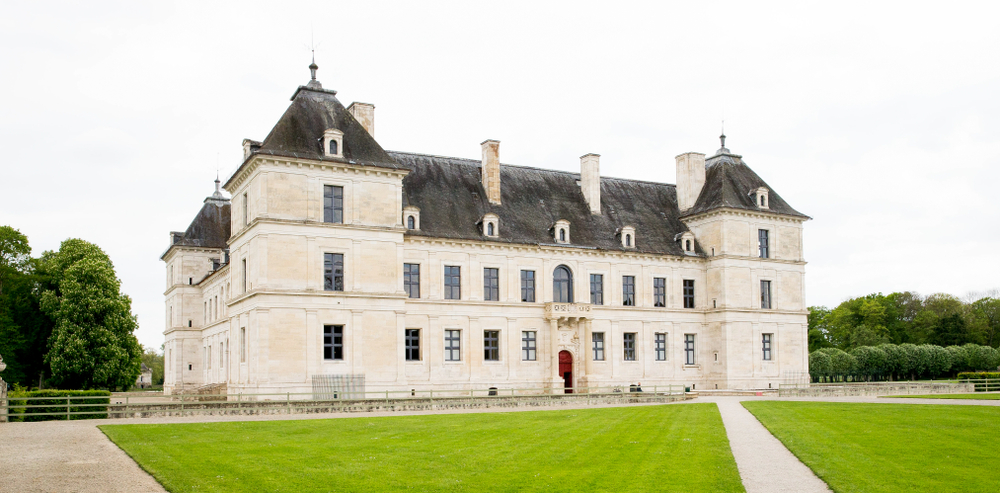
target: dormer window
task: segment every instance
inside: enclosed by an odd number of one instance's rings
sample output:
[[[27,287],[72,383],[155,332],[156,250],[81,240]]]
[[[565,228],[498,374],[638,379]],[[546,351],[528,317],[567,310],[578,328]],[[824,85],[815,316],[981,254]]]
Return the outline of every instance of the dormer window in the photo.
[[[754,198],[756,206],[761,209],[769,209],[769,204],[768,189],[765,187],[760,187],[751,192],[751,194]]]
[[[570,243],[570,224],[568,220],[561,219],[554,224],[553,227],[554,238],[557,243],[566,244]]]
[[[636,242],[636,237],[635,228],[631,226],[623,226],[618,232],[622,246],[627,249],[631,249],[635,248]]]
[[[487,213],[482,218],[480,222],[482,227],[482,232],[485,236],[494,238],[499,236],[499,219],[497,215],[492,213]]]
[[[675,236],[675,241],[680,241],[680,246],[683,251],[685,255],[697,255],[695,248],[696,246],[694,234],[689,231],[678,234],[679,235]]]
[[[420,230],[420,209],[414,206],[408,206],[403,209],[402,221],[407,230]]]
[[[323,140],[323,148],[325,152],[325,157],[343,157],[343,134],[340,130],[333,128],[325,130]]]

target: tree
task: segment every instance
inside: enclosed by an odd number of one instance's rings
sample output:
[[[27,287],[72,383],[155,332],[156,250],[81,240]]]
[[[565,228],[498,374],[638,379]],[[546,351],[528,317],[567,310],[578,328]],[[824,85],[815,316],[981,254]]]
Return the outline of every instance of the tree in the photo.
[[[120,285],[109,257],[97,246],[79,239],[68,239],[62,243],[58,252],[45,252],[41,260],[56,281],[43,292],[41,298],[42,309],[55,324],[49,340],[46,361],[50,366],[52,382],[65,389],[87,389],[96,388],[125,389],[132,386],[140,373],[141,347],[133,334],[137,326],[137,319],[131,312],[131,299],[119,292]]]
[[[981,343],[995,348],[1000,347],[1000,298],[985,297],[977,300],[970,304],[970,316],[972,328],[976,332]]]
[[[832,346],[828,338],[828,324],[827,319],[831,311],[824,307],[818,307],[814,306],[808,308],[809,312],[808,317],[808,348],[811,353],[823,348]]]
[[[832,364],[830,356],[822,351],[815,351],[809,354],[809,369],[810,375],[814,381],[818,382],[822,379],[831,376]]]
[[[931,335],[931,343],[939,346],[960,345],[970,342],[965,321],[959,313],[952,313],[941,318]]]
[[[17,230],[9,226],[0,226],[0,354],[8,365],[2,376],[6,381],[28,387],[39,384],[45,368],[44,361],[47,340],[51,330],[51,322],[40,310],[37,288],[42,278],[37,271],[37,261],[30,257],[31,248],[26,237]]]
[[[162,353],[156,351],[154,348],[144,347],[144,351],[141,358],[141,362],[147,366],[152,372],[152,381],[153,385],[162,385],[164,380],[164,357]]]
[[[924,345],[927,359],[927,375],[931,378],[935,378],[946,373],[950,370],[952,362],[949,352],[943,347],[935,345]]]
[[[882,376],[885,372],[887,364],[887,357],[886,353],[877,347],[865,346],[852,349],[850,353],[855,359],[856,363],[856,372],[858,376],[866,380],[876,379]]]

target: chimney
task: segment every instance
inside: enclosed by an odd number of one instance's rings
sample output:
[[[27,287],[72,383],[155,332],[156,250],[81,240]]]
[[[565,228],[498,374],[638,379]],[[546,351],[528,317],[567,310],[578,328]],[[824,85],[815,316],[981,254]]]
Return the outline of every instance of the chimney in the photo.
[[[496,140],[487,140],[481,143],[482,151],[482,183],[488,199],[490,203],[499,205],[501,201],[500,176],[499,149],[500,142]]]
[[[367,103],[353,102],[347,109],[354,117],[366,130],[374,139],[374,112],[375,106]]]
[[[676,156],[676,185],[678,206],[680,211],[684,211],[693,207],[705,183],[706,177],[706,173],[705,154],[693,152],[689,152]]]
[[[581,178],[580,185],[584,196],[590,208],[592,214],[601,214],[601,195],[600,188],[599,159],[600,155],[591,153],[581,156]]]

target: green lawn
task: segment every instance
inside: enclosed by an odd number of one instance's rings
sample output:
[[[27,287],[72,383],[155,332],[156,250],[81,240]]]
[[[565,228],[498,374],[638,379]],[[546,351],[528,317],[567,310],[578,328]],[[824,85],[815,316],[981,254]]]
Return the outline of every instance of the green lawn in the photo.
[[[984,400],[1000,400],[1000,393],[971,393],[969,394],[943,394],[921,395],[904,395],[882,396],[879,397],[892,398],[915,398],[938,399],[961,399]]]
[[[171,492],[208,491],[400,491],[641,491],[744,492],[717,407],[713,404],[682,404],[676,405],[575,410],[280,421],[147,425],[104,425],[101,429]]]
[[[742,404],[799,458],[838,493],[851,492],[997,492],[1000,487],[1000,470],[995,462],[996,445],[1000,440],[1000,407],[972,406],[755,401],[747,401]]]

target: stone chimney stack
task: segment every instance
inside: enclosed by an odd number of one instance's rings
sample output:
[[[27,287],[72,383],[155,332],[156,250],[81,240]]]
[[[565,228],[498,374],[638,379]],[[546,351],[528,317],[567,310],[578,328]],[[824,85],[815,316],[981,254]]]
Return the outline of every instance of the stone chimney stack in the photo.
[[[581,178],[580,185],[584,196],[590,208],[592,214],[601,214],[601,193],[599,167],[599,161],[600,155],[591,153],[581,156]]]
[[[684,211],[693,207],[705,183],[706,177],[706,173],[705,154],[693,152],[689,152],[676,156],[676,185],[678,206],[680,211]]]
[[[347,109],[362,126],[367,130],[370,135],[374,138],[374,112],[375,106],[367,103],[353,102]]]
[[[481,143],[482,151],[482,183],[488,199],[490,203],[499,205],[501,202],[499,147],[500,142],[496,140],[487,140]]]

